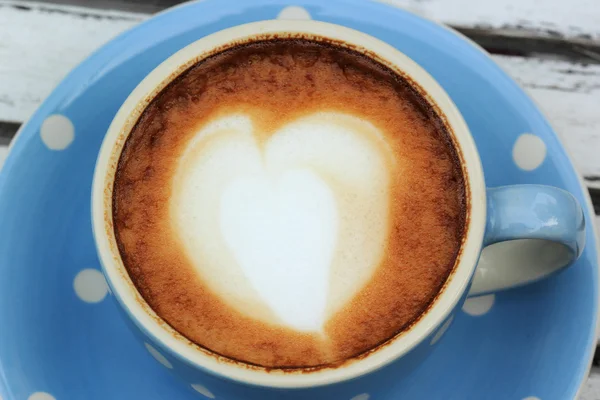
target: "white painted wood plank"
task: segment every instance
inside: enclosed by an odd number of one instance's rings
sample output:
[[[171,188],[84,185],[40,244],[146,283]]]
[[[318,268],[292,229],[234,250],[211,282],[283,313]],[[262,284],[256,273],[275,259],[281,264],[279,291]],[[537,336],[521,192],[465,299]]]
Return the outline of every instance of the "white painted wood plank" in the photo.
[[[54,13],[43,10],[47,8],[33,6],[31,11],[17,9],[5,5],[16,3],[0,1],[0,121],[24,122],[64,76],[74,67],[100,46],[118,34],[142,21],[146,17],[136,14],[106,11],[92,13],[99,18],[85,17],[75,11],[82,11],[76,7],[54,6],[54,9],[68,12]]]
[[[27,3],[32,10],[22,10],[8,5],[21,4],[13,1],[0,0],[0,120],[22,122],[28,118],[61,79],[76,65],[97,48],[118,34],[145,19],[147,15],[131,13],[33,3]],[[495,60],[511,75],[525,87],[544,111],[557,131],[561,134],[581,173],[585,176],[600,176],[600,158],[597,154],[600,145],[600,65],[583,66],[567,62],[516,57],[494,56]],[[444,13],[440,1],[393,0],[410,8],[428,6],[429,16],[442,17]],[[502,24],[507,15],[506,11],[496,13],[495,24]],[[442,3],[460,5],[466,10],[465,0],[451,0]],[[518,12],[526,12],[525,6],[532,2],[520,0]],[[471,25],[479,18],[479,13],[464,12],[478,17],[469,19]],[[510,0],[503,0],[500,4],[512,4]],[[498,5],[489,5],[493,11]],[[553,1],[550,3],[563,4],[563,2]],[[588,13],[600,15],[600,11]],[[62,12],[52,12],[48,10],[58,10]],[[576,0],[583,3],[588,0]],[[467,20],[458,21],[467,24]]]
[[[499,0],[494,1],[482,0],[375,0],[399,6],[405,8],[429,18],[464,27],[484,26],[509,31],[525,30],[529,32],[536,32],[543,36],[554,36],[559,35],[571,38],[597,38],[600,32],[599,19],[600,18],[597,0]],[[85,0],[45,0],[46,3],[58,3],[79,4],[86,7],[105,8],[117,7],[124,10],[139,10],[143,12],[150,10],[159,10],[167,5],[176,3],[182,0],[155,0],[143,3],[138,0],[97,0],[93,1]]]
[[[6,146],[0,146],[0,169],[4,162],[8,154],[8,147]]]
[[[600,368],[593,368],[589,377],[587,381],[584,385],[579,396],[579,400],[600,400]]]
[[[525,29],[542,34],[551,35],[559,34],[569,38],[585,38],[596,39],[600,38],[600,5],[597,0],[503,0],[499,1],[478,0],[379,0],[384,2],[405,8],[425,17],[438,21],[457,26],[470,27],[476,26],[500,29],[514,28]]]
[[[494,59],[504,70],[521,84],[543,111],[569,151],[579,171],[585,176],[600,176],[600,65],[581,65],[558,60],[546,60],[529,58],[501,56],[493,55]]]

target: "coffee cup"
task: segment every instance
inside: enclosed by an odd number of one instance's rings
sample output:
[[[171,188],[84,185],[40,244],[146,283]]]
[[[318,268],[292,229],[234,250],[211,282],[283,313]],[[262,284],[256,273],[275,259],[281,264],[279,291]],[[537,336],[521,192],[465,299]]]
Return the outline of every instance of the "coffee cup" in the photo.
[[[92,195],[92,218],[96,245],[105,276],[113,294],[138,338],[153,356],[192,389],[209,398],[267,399],[271,398],[352,399],[395,379],[414,368],[429,354],[468,296],[495,292],[535,282],[565,268],[578,258],[584,247],[585,229],[584,216],[580,206],[572,195],[558,188],[539,185],[520,185],[486,188],[478,152],[467,125],[455,105],[439,84],[416,63],[388,44],[355,30],[318,21],[263,21],[227,29],[200,39],[176,53],[156,68],[138,85],[118,111],[106,135],[96,164]],[[436,126],[448,136],[450,142],[439,146],[444,150],[439,166],[459,174],[457,195],[429,210],[438,216],[445,210],[448,223],[460,226],[460,233],[447,246],[453,260],[446,275],[443,269],[437,274],[444,277],[439,288],[433,284],[431,300],[418,309],[418,318],[414,318],[395,334],[357,353],[336,355],[335,362],[322,362],[318,356],[290,364],[260,363],[263,352],[243,360],[247,347],[231,348],[214,340],[221,350],[203,345],[204,336],[182,332],[183,322],[178,319],[187,302],[179,302],[177,308],[161,306],[159,298],[177,298],[172,289],[190,284],[196,278],[174,280],[161,269],[153,269],[150,277],[136,274],[145,267],[142,260],[156,268],[171,259],[177,259],[180,249],[189,255],[199,248],[198,265],[210,289],[218,294],[218,308],[211,308],[216,301],[204,303],[206,313],[221,318],[228,309],[224,323],[233,324],[232,319],[251,318],[261,322],[248,325],[253,331],[264,325],[270,326],[249,339],[261,345],[262,333],[282,332],[281,321],[301,330],[299,334],[280,335],[282,349],[300,343],[312,343],[313,331],[327,334],[325,316],[346,312],[353,317],[332,330],[345,332],[357,321],[352,313],[355,296],[366,284],[351,282],[337,291],[314,291],[314,282],[331,283],[315,272],[308,284],[302,284],[305,274],[297,277],[290,272],[283,273],[273,296],[283,287],[285,295],[297,290],[291,300],[282,294],[270,301],[263,294],[278,274],[277,263],[263,274],[271,279],[264,283],[252,265],[243,268],[242,281],[234,277],[236,269],[228,269],[227,259],[244,266],[244,260],[257,259],[261,267],[272,262],[264,254],[272,248],[287,248],[286,243],[294,240],[318,248],[327,260],[336,260],[336,255],[327,253],[327,242],[343,243],[347,249],[357,248],[353,241],[330,232],[346,232],[348,236],[356,237],[360,254],[375,254],[372,258],[377,260],[394,259],[393,255],[377,253],[380,243],[377,239],[379,232],[389,232],[389,211],[382,217],[375,212],[385,205],[386,211],[394,208],[385,200],[389,180],[401,175],[416,180],[424,170],[413,174],[413,162],[399,165],[387,161],[395,152],[384,145],[379,132],[387,127],[378,120],[366,124],[348,114],[313,112],[307,117],[295,115],[261,145],[248,144],[240,139],[246,131],[261,129],[251,125],[238,108],[233,115],[216,114],[214,119],[189,129],[197,137],[226,137],[231,131],[238,135],[230,142],[218,143],[225,149],[210,160],[228,161],[213,168],[198,162],[195,155],[202,154],[209,145],[193,146],[170,159],[175,167],[165,171],[172,174],[173,180],[158,179],[155,169],[141,168],[137,163],[144,157],[133,151],[130,138],[144,127],[142,137],[152,149],[158,139],[148,140],[153,124],[157,117],[150,110],[163,95],[165,111],[177,108],[179,96],[166,99],[163,94],[184,82],[204,88],[211,82],[191,80],[190,70],[208,60],[215,63],[220,54],[259,43],[263,52],[265,43],[291,41],[339,48],[343,57],[365,58],[385,67],[385,73],[397,74],[409,88],[404,96],[417,96],[421,104],[415,108],[427,125]],[[358,171],[351,190],[353,200],[361,192],[369,194],[362,203],[355,200],[346,207],[356,215],[357,211],[367,210],[368,220],[363,225],[346,223],[339,193],[309,173],[287,165],[301,145],[294,141],[294,132],[301,132],[304,138],[312,132],[320,131],[339,132],[337,136],[320,135],[314,142],[327,147],[327,158],[338,153],[348,153],[352,162],[341,160],[346,172],[355,164]],[[150,181],[147,192],[151,197],[133,197],[132,205],[145,217],[167,197],[174,205],[167,209],[174,216],[173,224],[182,231],[181,247],[161,258],[150,257],[156,245],[169,235],[148,242],[154,231],[143,234],[129,231],[130,220],[121,219],[122,199],[132,186],[146,179]],[[250,177],[238,180],[219,192],[221,208],[205,209],[216,191],[190,192],[189,176],[200,176],[202,182],[232,165],[236,165],[235,174],[245,174],[261,163],[246,155],[256,148],[284,155],[271,157],[286,168],[286,174],[276,175],[281,187],[303,188],[290,196],[275,194],[261,197],[264,191],[255,191],[272,170],[257,167]],[[499,242],[521,240],[523,254],[534,254],[544,248],[545,258],[528,257],[526,266],[515,262],[502,268],[477,264],[483,248]],[[443,237],[439,223],[425,224],[422,219],[402,228],[407,235],[417,232],[425,239]],[[281,209],[285,226],[259,225],[267,220],[263,213]],[[212,229],[223,229],[224,245],[200,230],[194,230],[197,222]],[[351,269],[353,277],[363,273],[365,263],[351,264],[347,257],[338,262],[340,270]],[[252,229],[236,224],[248,215],[248,205],[254,203]],[[294,260],[301,259],[313,250],[295,246],[292,253]],[[305,159],[330,172],[330,161],[316,160],[312,154]],[[423,254],[413,261],[415,267],[425,265],[428,272],[431,261]],[[433,204],[437,191],[423,189],[424,203]],[[298,224],[305,236],[287,236],[290,224]],[[393,291],[374,291],[373,305],[379,298],[395,296]],[[128,170],[119,169],[128,150],[132,167]],[[307,257],[306,265],[321,265],[323,257]],[[219,246],[234,250],[231,257],[220,256]],[[297,219],[290,220],[284,211],[297,206],[304,211],[288,213]],[[368,131],[366,142],[357,139],[356,131]],[[353,68],[341,72],[351,81],[355,78]],[[432,176],[431,185],[442,188],[443,180]],[[266,230],[272,230],[264,245],[260,240]],[[295,353],[306,354],[312,347],[307,345]],[[241,148],[243,152],[226,159],[226,155]],[[418,254],[418,241],[403,249],[413,246],[414,254]],[[331,223],[321,224],[320,220],[337,221],[333,229]],[[187,243],[186,238],[197,236],[201,239]],[[219,214],[218,224],[207,221]],[[363,281],[373,282],[373,271]],[[346,288],[357,286],[356,290],[347,295]],[[328,302],[331,297],[343,299],[335,303]],[[138,249],[139,259],[128,249]],[[225,66],[230,67],[235,60],[227,59]],[[185,93],[190,103],[198,100]],[[283,140],[273,138],[292,138],[289,145]],[[363,315],[361,325],[370,322]],[[140,176],[132,179],[129,171]],[[229,82],[221,80],[219,84],[227,86]],[[178,118],[185,118],[186,113],[179,113]],[[273,52],[279,55],[280,48],[274,48]],[[397,191],[406,192],[410,185]],[[367,246],[368,239],[377,243]],[[152,225],[142,220],[139,225]],[[297,296],[306,296],[298,303]],[[304,263],[297,269],[306,270]],[[343,66],[352,61],[344,59]],[[339,86],[331,90],[343,91]]]

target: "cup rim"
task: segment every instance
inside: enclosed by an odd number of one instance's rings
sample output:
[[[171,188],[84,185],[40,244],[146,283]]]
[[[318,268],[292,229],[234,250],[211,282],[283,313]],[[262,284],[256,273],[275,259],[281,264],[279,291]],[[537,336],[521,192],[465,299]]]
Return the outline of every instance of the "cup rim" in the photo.
[[[175,357],[206,372],[248,384],[276,388],[302,388],[319,386],[353,379],[378,369],[403,356],[427,338],[448,318],[468,288],[481,250],[486,222],[486,191],[481,163],[474,141],[462,116],[448,95],[434,79],[414,61],[387,43],[361,32],[334,24],[317,21],[270,20],[250,23],[229,28],[204,37],[176,52],[147,75],[128,97],[115,116],[105,136],[97,159],[92,186],[92,222],[97,251],[108,283],[122,308],[139,329]],[[461,160],[469,206],[467,212],[467,231],[464,237],[458,262],[442,289],[429,308],[414,325],[365,355],[335,368],[325,368],[308,373],[266,369],[235,362],[195,345],[172,328],[153,311],[136,289],[123,264],[115,240],[112,221],[112,188],[117,164],[126,138],[145,108],[160,91],[179,75],[200,60],[238,43],[291,36],[320,40],[332,40],[348,46],[382,62],[407,78],[436,109],[448,127]]]

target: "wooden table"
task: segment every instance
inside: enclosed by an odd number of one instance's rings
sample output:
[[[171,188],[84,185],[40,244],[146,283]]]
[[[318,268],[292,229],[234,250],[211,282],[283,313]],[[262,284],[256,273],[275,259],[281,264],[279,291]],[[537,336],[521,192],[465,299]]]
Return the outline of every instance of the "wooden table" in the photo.
[[[525,88],[542,109],[568,149],[592,196],[596,212],[600,215],[600,0],[495,0],[382,0],[453,27],[478,43],[491,53],[494,60]],[[39,2],[0,0],[0,163],[5,159],[8,144],[20,125],[31,115],[58,82],[75,66],[97,48],[118,34],[146,19],[154,13],[179,2],[174,0],[43,0]],[[581,400],[600,400],[600,351],[589,379],[581,396]]]

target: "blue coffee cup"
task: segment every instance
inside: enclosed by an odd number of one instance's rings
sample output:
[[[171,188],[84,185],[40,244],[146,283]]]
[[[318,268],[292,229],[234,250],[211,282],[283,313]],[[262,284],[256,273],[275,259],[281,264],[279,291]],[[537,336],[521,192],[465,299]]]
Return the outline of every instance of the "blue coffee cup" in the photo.
[[[96,164],[92,196],[92,216],[96,245],[107,281],[127,320],[140,341],[159,362],[178,376],[184,384],[207,398],[240,399],[342,399],[365,400],[372,389],[388,384],[414,368],[431,352],[468,296],[490,293],[531,283],[562,270],[578,258],[585,245],[585,222],[581,207],[571,194],[558,188],[538,185],[522,185],[486,188],[479,155],[469,130],[456,106],[436,81],[411,59],[384,42],[352,29],[316,21],[261,21],[224,30],[198,40],[167,59],[146,77],[131,94],[117,113],[106,135]],[[156,314],[136,289],[121,259],[113,228],[112,213],[113,187],[118,160],[127,137],[147,104],[167,85],[189,67],[214,51],[267,37],[287,37],[291,36],[344,43],[358,51],[377,58],[404,75],[423,93],[446,123],[460,157],[467,188],[467,225],[457,265],[433,303],[414,325],[367,353],[336,366],[310,370],[265,368],[242,363],[216,354],[189,341]],[[501,253],[506,262],[501,265],[479,261],[484,246],[488,251]],[[519,245],[509,252],[502,248],[502,242],[518,240]]]

